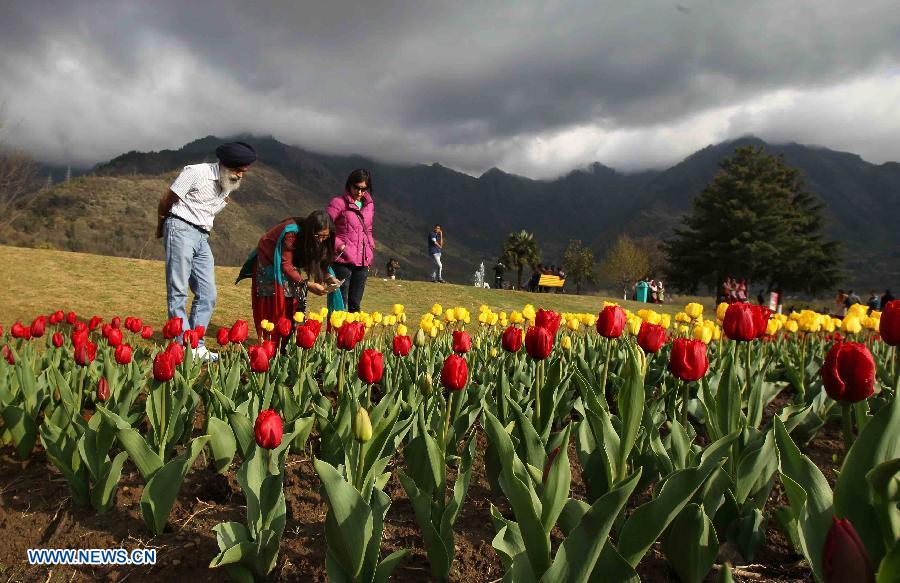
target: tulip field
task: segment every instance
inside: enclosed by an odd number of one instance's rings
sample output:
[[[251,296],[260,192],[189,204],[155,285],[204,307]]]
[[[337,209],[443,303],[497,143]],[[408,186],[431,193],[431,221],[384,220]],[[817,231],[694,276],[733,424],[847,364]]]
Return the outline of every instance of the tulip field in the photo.
[[[527,305],[515,311],[434,306],[422,315],[397,304],[386,313],[317,312],[263,324],[265,339],[252,338],[253,322],[238,320],[205,341],[221,358],[208,364],[193,357],[204,330],[187,330],[179,319],[152,323],[127,315],[84,316],[60,310],[5,324],[0,332],[0,475],[0,573],[12,580],[186,580],[379,582],[393,580],[556,582],[687,581],[900,581],[900,364],[900,301],[877,313],[855,305],[842,320],[810,311],[780,315],[750,304],[721,305],[712,314],[693,302],[674,315],[599,302],[593,313],[559,313]],[[157,549],[156,566],[28,566],[25,550],[39,547]]]

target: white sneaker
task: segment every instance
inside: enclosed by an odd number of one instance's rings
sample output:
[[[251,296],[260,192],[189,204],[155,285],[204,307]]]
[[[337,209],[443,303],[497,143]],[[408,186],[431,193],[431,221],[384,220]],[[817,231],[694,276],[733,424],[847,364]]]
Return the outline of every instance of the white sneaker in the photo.
[[[216,362],[219,358],[218,354],[209,350],[203,345],[201,345],[195,350],[194,355],[197,359],[207,362]]]

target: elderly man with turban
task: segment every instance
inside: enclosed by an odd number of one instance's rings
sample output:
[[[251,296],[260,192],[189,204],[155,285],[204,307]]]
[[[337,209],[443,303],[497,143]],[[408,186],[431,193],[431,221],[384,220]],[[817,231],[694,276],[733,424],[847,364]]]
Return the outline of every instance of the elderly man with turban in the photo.
[[[162,238],[165,250],[168,317],[181,317],[187,328],[208,327],[216,299],[216,289],[214,273],[214,259],[207,239],[215,217],[226,206],[228,195],[239,187],[244,174],[257,157],[253,147],[243,142],[230,142],[219,146],[215,152],[219,162],[187,165],[159,201],[158,212],[157,238]],[[203,360],[216,360],[218,356],[204,347],[202,338],[195,354]],[[185,312],[189,288],[194,294],[189,320]]]

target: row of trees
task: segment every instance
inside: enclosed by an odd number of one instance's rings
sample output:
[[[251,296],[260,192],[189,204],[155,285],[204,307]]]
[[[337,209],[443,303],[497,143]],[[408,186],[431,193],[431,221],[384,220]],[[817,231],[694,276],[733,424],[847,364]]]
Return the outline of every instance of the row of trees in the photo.
[[[728,277],[742,278],[773,290],[815,293],[832,287],[839,278],[842,251],[840,244],[825,237],[824,203],[814,194],[806,190],[801,171],[786,165],[782,157],[768,154],[761,146],[737,148],[734,155],[722,161],[720,170],[693,202],[693,211],[683,217],[681,225],[667,241],[661,242],[653,238],[635,241],[625,235],[620,236],[598,266],[593,251],[578,240],[571,240],[564,252],[562,266],[578,294],[586,284],[608,284],[628,290],[644,275],[664,273],[668,287],[693,292],[704,287],[713,291]],[[541,253],[533,234],[523,230],[509,235],[503,245],[503,257],[506,265],[516,270],[518,288],[522,287],[523,274],[540,261]]]

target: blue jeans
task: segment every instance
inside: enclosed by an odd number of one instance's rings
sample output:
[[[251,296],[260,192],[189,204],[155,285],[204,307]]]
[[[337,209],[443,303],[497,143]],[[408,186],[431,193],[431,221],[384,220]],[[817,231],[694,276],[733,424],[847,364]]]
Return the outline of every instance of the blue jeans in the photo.
[[[216,301],[216,290],[214,270],[214,259],[208,241],[208,235],[177,219],[170,217],[164,223],[163,237],[166,259],[166,275],[168,318],[181,317],[187,328],[193,329],[200,325],[207,329]],[[186,307],[189,288],[194,294],[190,318],[187,317]],[[199,344],[203,344],[202,337]]]

